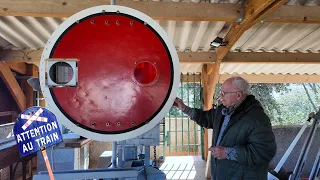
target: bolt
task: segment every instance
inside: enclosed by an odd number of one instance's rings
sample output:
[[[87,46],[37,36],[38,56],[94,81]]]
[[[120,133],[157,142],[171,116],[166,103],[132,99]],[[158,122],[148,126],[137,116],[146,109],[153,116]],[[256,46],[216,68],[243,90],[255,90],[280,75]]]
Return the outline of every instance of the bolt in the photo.
[[[117,122],[117,125],[120,126],[122,124],[119,122]]]
[[[108,122],[107,121],[106,126],[110,126],[110,123]]]

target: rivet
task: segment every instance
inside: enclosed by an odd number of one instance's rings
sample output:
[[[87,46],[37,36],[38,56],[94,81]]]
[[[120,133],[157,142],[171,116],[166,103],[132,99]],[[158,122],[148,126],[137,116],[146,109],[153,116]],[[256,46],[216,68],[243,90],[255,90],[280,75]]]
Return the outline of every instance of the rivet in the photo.
[[[89,21],[92,23],[90,24],[94,24],[94,20]]]
[[[133,21],[130,21],[130,25],[133,25]]]
[[[76,23],[80,23],[79,19],[78,21],[77,19]]]
[[[131,122],[132,125],[136,124],[134,123],[136,122]]]
[[[110,126],[110,123],[108,122],[107,121],[106,126]]]
[[[106,19],[105,24],[108,24],[108,20],[107,21]]]
[[[122,124],[119,122],[117,122],[117,125],[120,126]]]
[[[154,64],[157,64],[155,61]]]
[[[116,24],[119,24],[119,21],[117,19]]]
[[[117,13],[120,13],[119,9],[118,11],[117,9]]]
[[[147,22],[144,22],[144,25],[147,25]]]
[[[91,126],[95,126],[96,124],[95,123],[91,123]]]
[[[134,64],[137,64],[137,62],[134,62]]]
[[[104,13],[107,11],[103,10],[101,11]]]

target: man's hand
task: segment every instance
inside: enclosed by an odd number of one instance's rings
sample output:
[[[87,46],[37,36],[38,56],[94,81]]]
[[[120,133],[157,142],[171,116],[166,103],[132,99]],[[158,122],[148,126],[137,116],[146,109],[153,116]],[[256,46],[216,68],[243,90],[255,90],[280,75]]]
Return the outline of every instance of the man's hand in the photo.
[[[216,146],[210,148],[209,149],[214,157],[220,160],[225,159],[226,159],[226,147]]]
[[[180,98],[176,98],[173,105],[174,106],[180,109],[180,110],[184,110],[184,109],[186,106]]]

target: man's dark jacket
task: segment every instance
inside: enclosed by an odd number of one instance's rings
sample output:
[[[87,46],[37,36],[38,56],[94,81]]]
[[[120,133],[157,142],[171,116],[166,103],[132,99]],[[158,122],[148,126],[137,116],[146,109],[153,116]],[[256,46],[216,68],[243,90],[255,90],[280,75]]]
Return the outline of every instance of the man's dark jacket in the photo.
[[[224,159],[224,160],[215,159],[212,155],[211,164],[211,173],[214,177],[211,179],[218,180],[229,180],[252,179],[267,180],[267,173],[268,165],[275,155],[276,151],[276,144],[269,117],[265,113],[259,101],[257,101],[253,95],[248,95],[246,99],[237,107],[232,115],[231,114],[230,120],[223,134],[219,146],[228,147],[233,147],[236,149],[237,161]],[[199,125],[205,128],[213,129],[212,141],[212,145],[215,146],[224,117],[221,112],[223,105],[218,106],[218,108],[214,108],[208,111],[203,111],[199,109],[196,109],[196,113],[191,118]]]

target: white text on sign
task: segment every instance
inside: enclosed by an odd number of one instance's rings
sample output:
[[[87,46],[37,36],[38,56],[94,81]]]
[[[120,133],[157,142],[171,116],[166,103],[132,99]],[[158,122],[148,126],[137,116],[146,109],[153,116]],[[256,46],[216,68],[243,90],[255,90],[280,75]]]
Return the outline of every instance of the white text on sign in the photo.
[[[55,141],[59,140],[59,136],[57,132],[43,136],[45,134],[59,128],[56,122],[52,122],[32,129],[19,134],[16,134],[17,142],[19,143],[28,140],[32,138],[37,138],[34,140],[40,149],[42,147],[45,145]],[[30,143],[23,144],[23,153],[28,151],[33,150],[33,146],[32,142],[28,142]]]

